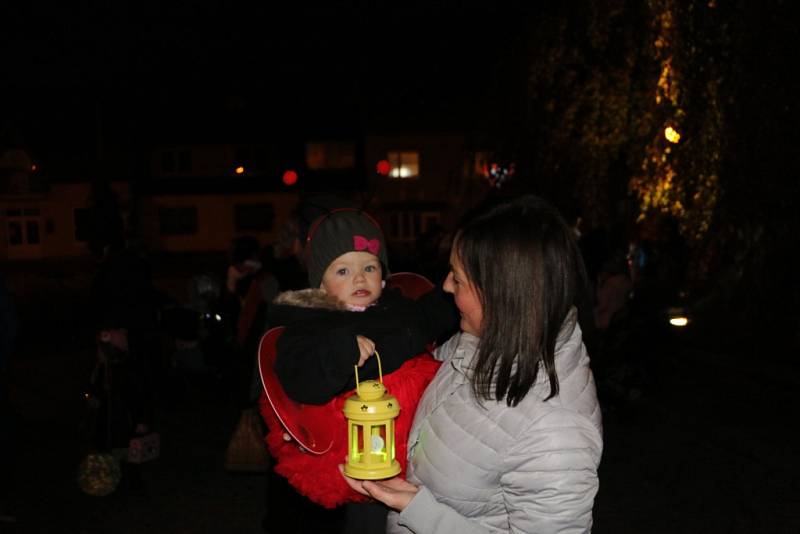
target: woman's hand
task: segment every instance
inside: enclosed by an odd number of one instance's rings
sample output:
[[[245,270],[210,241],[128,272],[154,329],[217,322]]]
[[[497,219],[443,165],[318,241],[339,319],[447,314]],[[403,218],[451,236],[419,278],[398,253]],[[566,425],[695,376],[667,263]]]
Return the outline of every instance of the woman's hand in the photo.
[[[357,366],[359,367],[363,366],[366,361],[375,351],[375,343],[370,339],[360,335],[356,336],[360,357]]]
[[[385,504],[391,508],[399,512],[403,510],[410,502],[419,490],[419,487],[399,477],[384,480],[372,481],[352,479],[344,474],[344,466],[340,464],[339,468],[345,480],[352,489],[361,494],[370,497]]]

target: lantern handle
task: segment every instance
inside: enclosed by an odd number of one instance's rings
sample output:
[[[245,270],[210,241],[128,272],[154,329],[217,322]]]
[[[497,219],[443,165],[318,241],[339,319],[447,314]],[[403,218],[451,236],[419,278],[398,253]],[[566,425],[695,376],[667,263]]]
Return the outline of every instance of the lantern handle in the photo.
[[[379,380],[381,384],[383,383],[382,374],[382,367],[379,352],[375,349],[374,353],[376,357],[378,365],[379,375]],[[356,392],[360,397],[360,392],[359,387],[360,385],[358,373],[358,367],[356,364],[354,367],[355,371],[356,383]]]

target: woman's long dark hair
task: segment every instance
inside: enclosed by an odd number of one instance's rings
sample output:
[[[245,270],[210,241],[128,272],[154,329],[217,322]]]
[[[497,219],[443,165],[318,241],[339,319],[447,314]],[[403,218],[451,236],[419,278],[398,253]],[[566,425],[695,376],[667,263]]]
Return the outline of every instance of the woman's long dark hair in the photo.
[[[505,400],[509,406],[516,406],[526,395],[536,381],[539,370],[543,367],[549,378],[550,388],[548,399],[559,394],[559,385],[554,362],[556,341],[561,328],[572,307],[578,303],[585,287],[585,272],[582,259],[571,230],[556,209],[544,200],[534,196],[525,196],[494,207],[465,224],[457,234],[453,248],[469,280],[478,293],[483,313],[477,361],[471,380],[478,398]]]

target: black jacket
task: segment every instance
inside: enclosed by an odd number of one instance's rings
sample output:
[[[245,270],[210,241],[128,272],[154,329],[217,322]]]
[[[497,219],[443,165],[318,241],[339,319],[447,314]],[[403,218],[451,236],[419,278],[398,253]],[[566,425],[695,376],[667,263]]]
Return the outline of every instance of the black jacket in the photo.
[[[287,327],[277,343],[276,373],[288,396],[298,402],[309,404],[324,404],[338,394],[355,387],[354,367],[360,359],[356,336],[361,335],[374,341],[381,360],[382,372],[386,374],[398,369],[405,361],[425,351],[428,343],[445,340],[458,329],[458,316],[454,304],[438,288],[415,301],[404,297],[397,291],[385,290],[377,303],[362,312],[349,311],[317,289],[287,292],[279,295],[269,312],[270,324]],[[359,380],[378,379],[377,358],[371,356],[359,371]]]

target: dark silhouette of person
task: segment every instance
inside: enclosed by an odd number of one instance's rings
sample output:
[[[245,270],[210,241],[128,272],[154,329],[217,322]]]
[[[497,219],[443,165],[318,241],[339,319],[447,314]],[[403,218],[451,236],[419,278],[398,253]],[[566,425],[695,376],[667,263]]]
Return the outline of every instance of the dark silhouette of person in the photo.
[[[97,270],[92,281],[90,293],[90,307],[98,344],[97,362],[92,379],[93,388],[100,401],[96,412],[93,440],[95,450],[108,451],[127,448],[132,437],[149,433],[154,422],[156,380],[167,371],[161,353],[161,347],[157,318],[158,294],[153,283],[148,262],[139,252],[127,246],[121,232],[106,235],[106,240],[97,242],[94,251],[98,259]],[[132,489],[141,487],[139,465],[123,462],[123,477]]]

